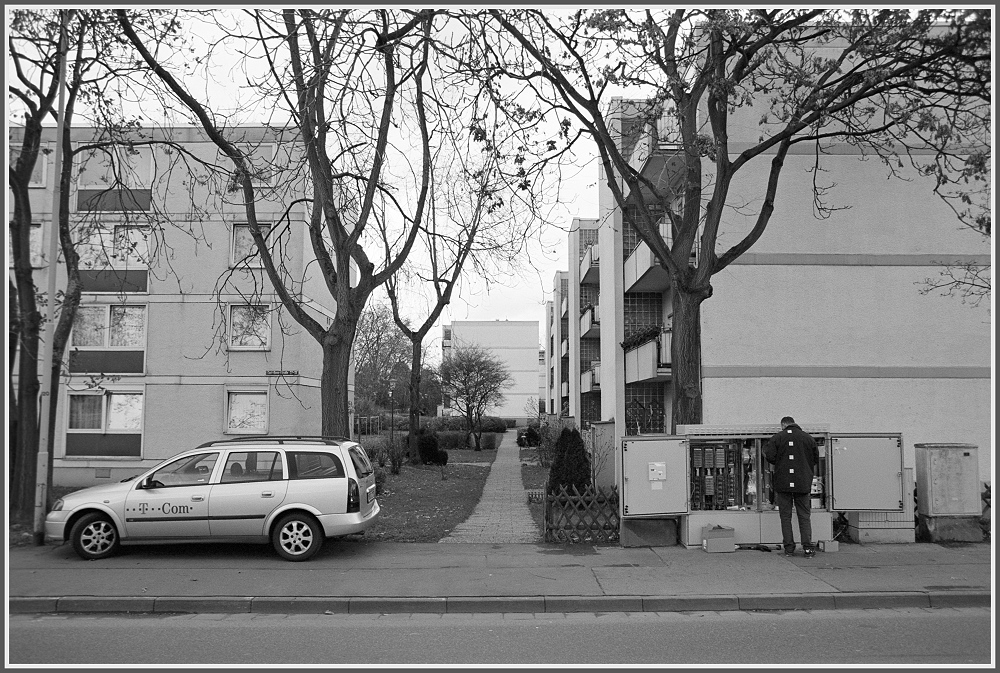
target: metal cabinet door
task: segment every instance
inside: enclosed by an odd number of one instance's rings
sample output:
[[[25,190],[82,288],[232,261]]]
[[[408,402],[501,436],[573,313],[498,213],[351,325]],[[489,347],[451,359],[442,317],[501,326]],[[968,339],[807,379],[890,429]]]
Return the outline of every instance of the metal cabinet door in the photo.
[[[830,475],[831,500],[829,509],[835,511],[902,511],[904,506],[902,438],[900,434],[858,434],[832,433],[828,455]]]
[[[687,440],[674,436],[627,438],[623,440],[622,462],[623,488],[622,495],[624,516],[675,514],[685,514],[688,510],[689,478]]]

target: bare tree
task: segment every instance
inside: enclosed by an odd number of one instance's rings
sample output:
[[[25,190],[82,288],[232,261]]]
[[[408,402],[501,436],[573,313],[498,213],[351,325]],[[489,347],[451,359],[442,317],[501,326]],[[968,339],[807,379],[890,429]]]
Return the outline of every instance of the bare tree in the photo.
[[[394,322],[392,308],[387,303],[371,301],[364,309],[359,320],[354,346],[355,368],[355,388],[356,406],[363,399],[384,407],[388,405],[388,395],[390,378],[405,367],[410,354],[410,345],[404,334],[400,332]]]
[[[316,340],[324,351],[321,390],[323,434],[348,434],[348,375],[352,346],[361,312],[372,292],[401,270],[425,224],[435,156],[434,148],[450,135],[472,133],[468,127],[455,129],[448,121],[464,117],[445,96],[434,95],[433,87],[446,88],[462,33],[436,10],[286,10],[276,11],[179,13],[179,21],[196,22],[219,37],[198,54],[170,53],[143,24],[144,11],[116,10],[121,29],[166,90],[165,104],[178,101],[184,113],[202,127],[232,165],[233,183],[242,199],[251,234],[260,252],[266,276],[289,316]],[[240,107],[267,110],[271,125],[283,129],[301,145],[301,156],[284,167],[283,185],[305,190],[308,213],[304,226],[315,262],[310,266],[320,277],[336,308],[332,322],[325,326],[304,307],[293,281],[283,274],[267,250],[256,212],[260,194],[252,178],[261,167],[234,139],[233,121],[221,108],[229,102],[186,86],[184,75],[200,67],[220,69],[224,48],[242,54],[235,65],[250,82],[251,101]]]
[[[466,419],[467,433],[475,437],[475,451],[481,450],[481,437],[482,433],[481,420],[488,410],[500,405],[504,402],[503,391],[513,385],[513,380],[503,361],[495,357],[487,350],[475,344],[458,344],[453,347],[451,352],[441,364],[441,377],[444,389],[451,398],[453,404]]]
[[[509,274],[519,268],[519,255],[540,221],[530,214],[530,203],[520,201],[517,185],[522,179],[519,175],[504,175],[494,133],[483,148],[475,137],[460,145],[449,148],[452,158],[434,177],[429,223],[420,240],[424,247],[423,264],[411,262],[399,274],[389,280],[386,287],[397,326],[411,342],[409,429],[410,459],[415,463],[419,458],[417,448],[421,382],[424,370],[423,361],[424,339],[451,301],[453,293],[465,274],[470,271],[488,282],[502,271]],[[426,287],[433,291],[425,317],[418,327],[413,328],[403,315],[400,296],[404,283],[419,292]]]
[[[23,517],[33,505],[37,451],[52,451],[63,360],[81,297],[80,266],[101,261],[91,255],[81,263],[81,250],[99,231],[99,217],[83,207],[71,218],[70,186],[75,180],[81,163],[96,153],[106,159],[109,194],[128,181],[127,155],[152,142],[136,142],[137,121],[127,116],[118,102],[138,74],[133,59],[124,58],[126,46],[107,11],[87,10],[62,11],[18,9],[12,11],[8,34],[8,59],[13,75],[7,82],[12,121],[9,137],[11,163],[7,180],[14,207],[9,223],[14,277],[9,298],[11,321],[11,368],[17,359],[17,388],[10,370],[10,505],[14,516]],[[61,162],[53,168],[59,191],[59,220],[54,223],[53,234],[58,236],[59,259],[45,259],[32,240],[41,227],[29,186],[47,173],[47,161],[56,154],[42,143],[44,123],[57,117],[58,72],[63,60],[66,65],[63,137],[55,139],[61,146]],[[55,301],[58,315],[54,330],[52,363],[39,362],[43,305]],[[65,267],[66,283],[53,298],[37,288],[34,267],[45,264],[51,274],[60,260]],[[158,236],[166,219],[153,207],[146,212],[124,214],[119,225],[142,224],[153,238]],[[38,419],[39,367],[51,366],[49,419]],[[150,26],[159,26],[169,40],[179,40],[165,28],[169,21],[161,11],[149,14]],[[39,448],[39,421],[49,423],[49,445]],[[94,135],[73,138],[73,124],[91,125]],[[50,458],[46,483],[51,482],[52,462]],[[60,29],[65,25],[63,45],[60,49]]]
[[[956,218],[981,231],[989,231],[990,18],[989,11],[911,10],[711,9],[613,10],[555,12],[491,10],[478,26],[484,52],[494,65],[496,86],[520,103],[536,100],[539,113],[559,120],[561,142],[571,145],[582,137],[595,141],[606,182],[628,225],[646,242],[670,278],[674,294],[672,336],[673,424],[702,422],[702,398],[699,384],[701,304],[713,295],[711,279],[749,250],[761,238],[771,218],[786,156],[794,145],[811,148],[815,160],[814,206],[821,218],[835,208],[821,179],[827,146],[845,142],[883,160],[890,174],[902,174],[904,166],[929,177],[931,188],[955,205]],[[766,175],[756,218],[725,248],[720,235],[735,176],[750,172]],[[670,180],[662,181],[629,162],[641,135],[656,133],[661,118],[670,128],[668,141],[676,146]],[[738,148],[730,143],[731,127],[758,121],[759,138]],[[609,99],[626,91],[632,100],[622,128],[614,120],[620,112]],[[669,234],[660,233],[661,217],[667,221]],[[701,250],[694,265],[688,263],[694,250]]]

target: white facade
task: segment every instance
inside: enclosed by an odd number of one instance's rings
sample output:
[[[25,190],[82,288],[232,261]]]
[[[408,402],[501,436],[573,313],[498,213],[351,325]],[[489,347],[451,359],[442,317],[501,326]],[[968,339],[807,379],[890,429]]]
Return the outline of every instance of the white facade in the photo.
[[[713,296],[702,304],[702,366],[703,422],[707,424],[775,424],[787,414],[806,424],[825,424],[839,433],[902,433],[905,466],[913,467],[915,443],[955,442],[979,445],[981,481],[992,479],[992,363],[991,318],[986,304],[976,309],[956,298],[920,293],[923,280],[938,276],[941,260],[991,265],[990,242],[960,226],[952,212],[921,178],[909,182],[889,177],[880,162],[864,161],[854,148],[838,144],[824,157],[826,176],[837,185],[830,198],[844,208],[821,220],[813,217],[812,186],[814,159],[804,148],[786,158],[772,218],[762,238],[734,264],[712,277]],[[569,415],[583,426],[596,420],[613,422],[616,443],[630,435],[671,432],[670,319],[673,294],[667,277],[645,244],[635,239],[601,174],[599,182],[599,218],[573,221],[569,238],[570,297],[583,297],[590,260],[598,257],[599,388],[588,379],[581,335],[585,320],[575,327],[576,306],[569,311]],[[767,174],[743,171],[733,183],[730,201],[744,205],[725,214],[718,254],[734,244],[754,222]],[[581,230],[597,226],[596,251],[580,247]],[[597,416],[587,412],[586,399],[599,390],[600,406]],[[557,340],[549,339],[550,361],[560,354]],[[640,345],[628,338],[643,331],[652,337]],[[669,162],[669,147],[653,149]],[[733,152],[744,149],[733,131]]]
[[[447,357],[451,348],[466,345],[476,345],[486,350],[504,363],[514,384],[503,392],[505,400],[501,406],[488,410],[487,415],[516,420],[520,425],[536,417],[538,412],[529,413],[528,409],[536,409],[539,390],[539,326],[537,321],[517,321],[495,320],[491,321],[457,321],[443,327],[443,356]],[[450,413],[446,406],[444,414]]]

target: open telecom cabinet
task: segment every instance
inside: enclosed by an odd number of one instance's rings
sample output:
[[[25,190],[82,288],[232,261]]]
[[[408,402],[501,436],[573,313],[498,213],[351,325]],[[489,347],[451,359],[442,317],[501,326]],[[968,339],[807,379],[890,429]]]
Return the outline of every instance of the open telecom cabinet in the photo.
[[[781,545],[781,530],[772,485],[772,467],[763,456],[763,445],[781,426],[735,426],[681,425],[677,435],[646,435],[623,438],[621,457],[622,518],[648,518],[679,517],[679,542],[687,547],[701,546],[702,527],[718,525],[732,527],[737,545]],[[860,434],[832,433],[827,426],[806,426],[802,428],[816,439],[820,460],[811,488],[813,542],[832,540],[835,511],[903,511],[903,445],[900,434]],[[799,542],[797,523],[792,522],[796,538]]]

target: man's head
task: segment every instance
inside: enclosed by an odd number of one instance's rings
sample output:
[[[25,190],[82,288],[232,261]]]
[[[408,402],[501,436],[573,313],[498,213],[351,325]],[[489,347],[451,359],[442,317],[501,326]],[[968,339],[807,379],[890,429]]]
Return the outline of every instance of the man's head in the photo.
[[[795,424],[794,419],[790,416],[786,416],[781,419],[780,423],[783,430],[784,429],[791,425]]]

